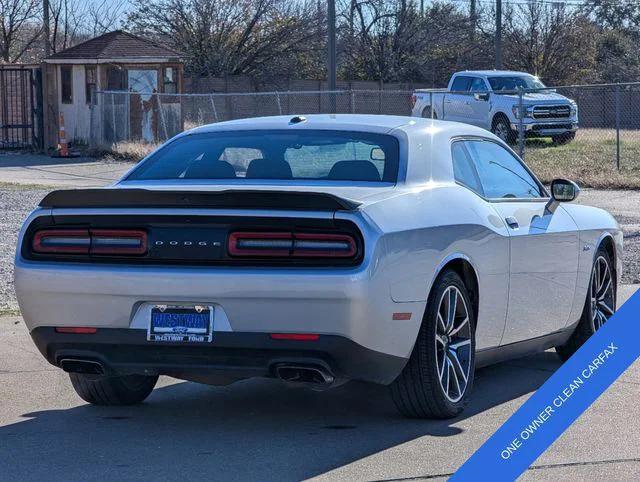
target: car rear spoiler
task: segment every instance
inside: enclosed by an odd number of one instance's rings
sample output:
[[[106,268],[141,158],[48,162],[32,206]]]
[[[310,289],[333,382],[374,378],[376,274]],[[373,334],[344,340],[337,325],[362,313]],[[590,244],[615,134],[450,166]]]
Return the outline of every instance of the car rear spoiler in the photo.
[[[340,210],[353,211],[359,207],[361,203],[327,193],[291,191],[242,190],[206,191],[180,191],[133,189],[77,189],[52,191],[41,200],[40,206],[46,208],[213,208],[248,209],[277,209],[311,211],[333,211]]]

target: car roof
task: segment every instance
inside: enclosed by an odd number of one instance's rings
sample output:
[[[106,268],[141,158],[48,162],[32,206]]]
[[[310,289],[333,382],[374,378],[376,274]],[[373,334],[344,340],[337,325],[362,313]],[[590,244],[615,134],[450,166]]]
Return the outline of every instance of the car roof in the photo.
[[[503,76],[524,75],[533,75],[526,72],[517,71],[499,70],[470,70],[468,71],[464,71],[458,72],[454,75],[471,75],[488,76],[499,77]]]
[[[188,134],[227,131],[270,130],[294,129],[313,130],[328,130],[385,133],[395,130],[399,130],[408,133],[420,130],[428,134],[438,132],[451,131],[453,135],[491,135],[486,130],[463,123],[434,120],[426,118],[403,116],[358,114],[293,114],[284,116],[275,116],[239,119],[200,126],[184,133]],[[299,117],[305,117],[303,122],[295,122]]]

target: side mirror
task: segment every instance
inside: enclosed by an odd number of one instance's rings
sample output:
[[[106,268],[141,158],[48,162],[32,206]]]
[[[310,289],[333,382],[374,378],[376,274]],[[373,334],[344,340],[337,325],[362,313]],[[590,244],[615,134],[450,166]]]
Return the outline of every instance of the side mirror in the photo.
[[[580,192],[580,189],[578,185],[572,181],[564,179],[554,179],[551,184],[551,195],[553,200],[557,202],[570,202],[576,199]]]
[[[487,92],[483,92],[481,93],[475,93],[474,96],[475,100],[482,101],[488,101],[490,97],[490,94]]]

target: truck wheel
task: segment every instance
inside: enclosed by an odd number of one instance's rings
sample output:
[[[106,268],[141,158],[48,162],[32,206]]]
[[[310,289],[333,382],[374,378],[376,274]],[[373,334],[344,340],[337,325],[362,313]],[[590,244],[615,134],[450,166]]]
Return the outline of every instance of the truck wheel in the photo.
[[[437,119],[437,115],[435,111],[432,111],[432,107],[428,106],[424,108],[422,112],[422,117],[424,118],[428,118]]]
[[[77,373],[70,373],[70,378],[74,389],[79,396],[87,402],[97,405],[130,405],[139,403],[146,399],[152,391],[158,379],[158,376],[133,375],[101,377],[93,377]]]
[[[593,266],[589,288],[580,320],[570,338],[562,345],[555,347],[556,352],[564,362],[575,353],[615,312],[616,290],[612,261],[604,248],[600,247],[597,252]]]
[[[506,118],[502,116],[495,118],[492,128],[492,133],[508,144],[514,144],[516,139],[516,133],[511,129],[510,124]]]
[[[436,281],[429,297],[427,307],[418,336],[409,360],[400,375],[390,386],[391,396],[398,410],[404,415],[411,418],[429,418],[444,419],[454,417],[461,413],[468,401],[474,378],[475,348],[475,313],[467,290],[460,276],[452,270],[446,270]]]
[[[571,141],[575,139],[576,134],[575,130],[574,132],[568,132],[560,135],[554,136],[552,136],[552,138],[553,144],[558,145],[562,145],[570,143]]]

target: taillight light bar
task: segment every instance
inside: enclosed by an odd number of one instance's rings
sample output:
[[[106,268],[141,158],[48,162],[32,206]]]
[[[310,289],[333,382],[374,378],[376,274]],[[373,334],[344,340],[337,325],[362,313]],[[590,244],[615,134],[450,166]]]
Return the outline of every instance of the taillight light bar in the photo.
[[[228,251],[231,256],[246,257],[303,258],[307,257],[322,258],[353,258],[357,252],[357,245],[353,236],[345,234],[313,233],[271,232],[238,232],[230,233],[228,244]]]
[[[144,255],[147,251],[147,234],[144,230],[102,229],[44,229],[36,232],[33,238],[32,249],[34,253],[45,254],[126,255]]]

